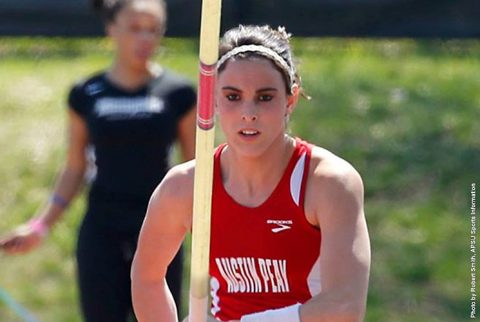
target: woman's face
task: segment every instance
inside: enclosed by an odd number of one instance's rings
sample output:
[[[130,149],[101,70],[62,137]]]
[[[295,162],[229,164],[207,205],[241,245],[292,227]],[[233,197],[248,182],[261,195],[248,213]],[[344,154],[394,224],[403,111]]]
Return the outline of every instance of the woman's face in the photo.
[[[224,70],[219,73],[217,81],[216,104],[216,109],[219,116],[219,121],[228,143],[231,148],[247,156],[259,156],[267,152],[273,144],[283,142],[288,115],[292,112],[295,104],[295,97],[287,94],[285,83],[283,76],[268,59],[260,58],[235,59],[227,62]]]
[[[157,1],[145,0],[143,1],[134,1],[119,11],[114,21],[107,26],[108,35],[112,38],[116,46],[117,52],[117,59],[134,67],[144,68],[146,64],[155,52],[156,47],[164,29],[165,14],[164,10]]]

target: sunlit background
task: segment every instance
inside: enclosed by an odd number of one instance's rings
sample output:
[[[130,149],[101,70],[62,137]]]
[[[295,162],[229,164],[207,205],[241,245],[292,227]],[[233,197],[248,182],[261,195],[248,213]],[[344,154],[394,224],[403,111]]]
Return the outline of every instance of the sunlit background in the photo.
[[[372,267],[366,321],[412,322],[437,321],[445,322],[470,320],[470,236],[470,192],[472,183],[480,184],[480,59],[479,24],[467,19],[478,11],[478,6],[467,7],[468,1],[457,1],[448,8],[448,1],[362,0],[312,1],[302,0],[288,8],[277,0],[278,13],[269,7],[274,1],[226,1],[224,26],[229,27],[240,22],[284,24],[297,35],[293,45],[298,58],[305,89],[312,100],[302,100],[291,120],[291,132],[330,150],[351,162],[361,172],[366,188],[366,213],[372,244]],[[69,37],[62,36],[60,27],[55,37],[33,27],[46,24],[27,15],[10,21],[10,32],[2,21],[0,25],[0,99],[0,234],[30,218],[47,199],[65,154],[66,95],[72,83],[106,67],[111,61],[112,50],[107,40],[90,36],[101,33],[100,24],[83,24],[96,18],[80,12],[77,23],[65,28]],[[33,253],[19,257],[0,256],[0,287],[43,322],[80,322],[80,318],[75,280],[74,250],[78,225],[84,210],[84,198],[79,198],[42,247]],[[197,81],[198,42],[195,27],[186,25],[185,16],[170,15],[169,34],[156,58],[158,62]],[[4,302],[0,301],[0,321],[11,322],[24,321]],[[321,18],[336,7],[333,18],[338,19],[337,27],[329,20],[314,22],[314,10],[322,10]],[[14,1],[2,1],[0,9],[13,10]],[[38,5],[20,8],[22,3],[17,11],[31,14]],[[43,11],[59,1],[43,0]],[[169,10],[176,10],[182,2],[171,0]],[[188,285],[184,286],[184,297],[187,304]],[[84,2],[71,1],[83,9]],[[297,17],[303,13],[305,25]],[[389,12],[396,8],[404,12]]]

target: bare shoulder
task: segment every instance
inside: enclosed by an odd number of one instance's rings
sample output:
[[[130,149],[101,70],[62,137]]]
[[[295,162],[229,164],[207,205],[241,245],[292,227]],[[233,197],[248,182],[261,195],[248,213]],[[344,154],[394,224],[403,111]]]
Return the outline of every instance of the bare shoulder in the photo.
[[[359,185],[363,186],[361,177],[357,170],[347,161],[327,150],[320,147],[314,147],[312,151],[310,178],[313,182],[319,181],[322,183],[327,180],[330,183],[336,183],[345,187],[346,188],[355,188],[355,186]]]
[[[361,177],[357,170],[348,162],[335,154],[321,147],[313,147],[306,193],[305,207],[307,212],[307,217],[312,224],[318,225],[319,218],[317,214],[322,214],[337,213],[340,206],[356,208],[363,213],[363,182]]]
[[[191,198],[193,195],[194,171],[195,167],[195,160],[191,160],[177,165],[173,167],[169,170],[160,184],[158,185],[153,194],[153,198],[157,198],[158,195],[160,195],[171,198],[178,199]]]
[[[147,216],[162,217],[162,220],[170,218],[176,222],[182,221],[188,228],[191,224],[191,216],[193,204],[193,189],[194,177],[195,161],[193,160],[172,167],[161,182],[154,191],[150,200]]]

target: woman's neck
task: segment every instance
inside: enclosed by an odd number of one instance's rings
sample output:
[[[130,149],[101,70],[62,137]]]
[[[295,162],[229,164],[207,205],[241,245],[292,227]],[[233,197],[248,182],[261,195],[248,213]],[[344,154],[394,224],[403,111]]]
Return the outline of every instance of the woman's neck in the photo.
[[[243,205],[253,207],[260,205],[270,196],[281,179],[286,168],[291,158],[295,145],[294,139],[286,135],[280,139],[279,142],[274,144],[260,156],[256,157],[244,157],[237,154],[227,146],[224,156],[222,156],[222,177],[225,189],[236,201]]]
[[[107,78],[115,84],[124,89],[129,90],[134,90],[141,87],[147,83],[153,78],[157,76],[160,72],[160,66],[152,64],[148,64],[139,68],[134,68],[125,64],[122,64],[117,61],[115,61],[111,67],[107,72]]]

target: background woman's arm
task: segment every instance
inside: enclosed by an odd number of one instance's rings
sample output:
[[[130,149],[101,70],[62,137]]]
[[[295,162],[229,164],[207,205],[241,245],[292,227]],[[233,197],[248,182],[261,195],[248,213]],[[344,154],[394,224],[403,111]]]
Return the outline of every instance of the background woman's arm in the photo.
[[[27,224],[17,228],[11,233],[0,241],[0,248],[6,252],[12,254],[28,252],[40,244],[42,240],[42,232],[48,231],[62,215],[79,190],[83,183],[86,166],[86,162],[85,149],[88,143],[88,134],[85,122],[78,114],[70,109],[68,116],[68,144],[66,160],[65,164],[59,174],[49,201],[36,217]]]
[[[190,109],[188,113],[183,116],[180,120],[178,126],[178,141],[180,145],[181,155],[184,161],[192,160],[195,156],[195,144],[196,122],[196,108],[195,106]]]

